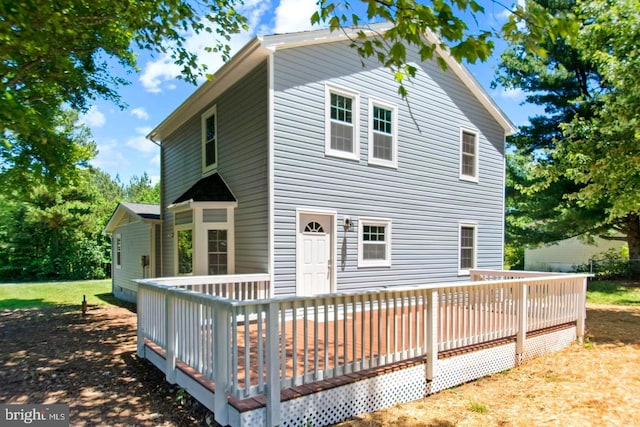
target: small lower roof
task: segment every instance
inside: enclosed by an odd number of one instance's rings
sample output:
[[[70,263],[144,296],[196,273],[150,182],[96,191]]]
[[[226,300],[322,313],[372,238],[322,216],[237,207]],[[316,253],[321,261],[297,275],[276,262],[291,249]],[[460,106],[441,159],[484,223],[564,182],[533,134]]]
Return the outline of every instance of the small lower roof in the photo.
[[[172,204],[173,205],[188,201],[199,202],[236,202],[237,200],[220,175],[217,172],[201,179],[175,200]]]

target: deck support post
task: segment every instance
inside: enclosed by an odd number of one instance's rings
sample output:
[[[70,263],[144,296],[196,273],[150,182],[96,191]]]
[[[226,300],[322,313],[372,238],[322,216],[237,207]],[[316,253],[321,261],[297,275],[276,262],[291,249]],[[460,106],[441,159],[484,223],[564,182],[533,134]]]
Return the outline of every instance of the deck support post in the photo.
[[[165,373],[167,382],[174,385],[176,382],[176,347],[177,343],[176,330],[175,307],[175,300],[171,291],[165,288],[165,331],[166,335],[165,339],[166,345],[166,362]]]
[[[280,378],[279,355],[279,323],[278,319],[279,315],[279,302],[270,302],[267,306],[266,351],[266,358],[267,380],[266,394],[267,400],[266,404],[267,414],[267,426],[277,426],[281,424]],[[296,321],[294,316],[294,322]]]
[[[578,303],[576,321],[576,333],[579,344],[583,344],[585,331],[586,309],[586,293],[587,287],[588,277],[585,277],[581,279],[574,279],[577,281],[576,285],[578,289]]]
[[[438,359],[438,291],[436,288],[431,290],[427,290],[427,311],[426,334],[426,377],[427,381],[433,380],[438,374],[438,369],[437,365]]]
[[[528,308],[527,304],[528,300],[528,286],[526,282],[520,283],[520,291],[518,309],[517,318],[518,316],[518,330],[516,340],[516,365],[520,365],[523,359],[525,348],[527,326]]]
[[[228,402],[227,393],[230,381],[229,369],[230,333],[229,334],[231,312],[228,305],[217,301],[214,305],[215,332],[214,339],[214,348],[217,360],[215,364],[215,384],[214,407],[214,413],[215,421],[223,426],[228,424]]]

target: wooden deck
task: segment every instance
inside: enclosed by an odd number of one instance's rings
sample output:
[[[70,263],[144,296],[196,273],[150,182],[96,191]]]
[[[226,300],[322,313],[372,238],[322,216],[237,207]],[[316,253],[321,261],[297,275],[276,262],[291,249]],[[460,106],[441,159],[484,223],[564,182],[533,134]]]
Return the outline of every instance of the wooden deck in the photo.
[[[507,273],[493,271],[489,280],[405,289],[393,289],[355,293],[240,301],[226,299],[189,290],[182,278],[180,288],[140,282],[138,306],[138,355],[147,358],[166,373],[168,381],[180,384],[215,413],[216,421],[224,425],[279,425],[292,414],[305,413],[305,417],[287,421],[286,425],[306,425],[304,419],[319,424],[336,422],[348,416],[419,398],[427,394],[515,366],[525,360],[564,346],[584,334],[586,275],[521,276],[500,278]],[[214,288],[198,285],[200,290]],[[221,386],[225,393],[215,393]]]

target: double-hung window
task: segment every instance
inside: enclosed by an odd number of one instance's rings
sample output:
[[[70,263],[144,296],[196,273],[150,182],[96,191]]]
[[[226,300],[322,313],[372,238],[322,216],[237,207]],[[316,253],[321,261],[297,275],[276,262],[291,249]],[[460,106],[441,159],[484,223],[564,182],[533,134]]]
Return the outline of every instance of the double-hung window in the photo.
[[[115,237],[115,267],[119,269],[122,267],[122,239],[121,234],[116,234]]]
[[[359,234],[358,241],[358,267],[387,267],[391,266],[391,220],[378,218],[359,218],[358,223],[358,230]]]
[[[479,155],[478,150],[478,134],[472,131],[461,129],[460,138],[460,179],[478,182],[478,159]]]
[[[459,224],[459,275],[466,275],[470,273],[469,270],[476,267],[476,252],[477,232],[476,234],[477,226],[474,224]]]
[[[217,114],[216,105],[211,108],[204,113],[203,113],[201,118],[202,148],[202,167],[203,173],[216,169],[217,165],[217,144],[218,140],[217,127]]]
[[[357,93],[332,86],[326,84],[325,89],[325,114],[326,118],[325,129],[325,154],[333,156],[356,160],[359,158],[359,97]]]
[[[393,105],[373,100],[369,101],[369,132],[368,163],[372,164],[391,167],[397,167],[397,107]]]

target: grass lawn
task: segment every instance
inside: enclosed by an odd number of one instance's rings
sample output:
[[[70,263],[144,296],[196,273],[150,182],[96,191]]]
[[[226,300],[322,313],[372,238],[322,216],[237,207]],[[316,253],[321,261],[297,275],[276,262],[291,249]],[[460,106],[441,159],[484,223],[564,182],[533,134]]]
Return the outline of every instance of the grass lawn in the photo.
[[[640,287],[636,286],[626,286],[624,282],[608,281],[593,281],[588,284],[587,291],[587,302],[598,304],[631,305],[640,305]]]
[[[102,296],[111,293],[111,279],[105,280],[61,282],[29,283],[7,284],[0,284],[0,310],[24,308],[43,308],[48,306],[63,305],[80,306],[85,295],[89,305],[104,304],[109,303]]]

